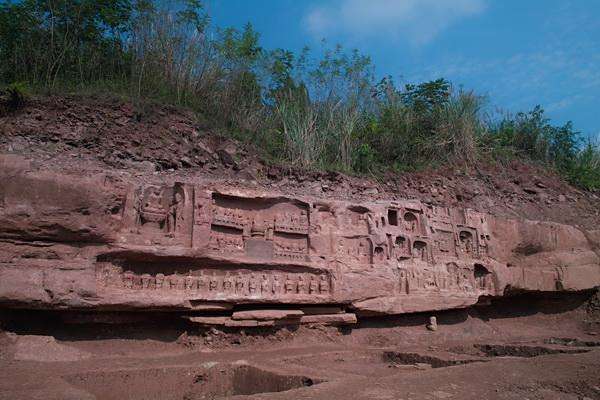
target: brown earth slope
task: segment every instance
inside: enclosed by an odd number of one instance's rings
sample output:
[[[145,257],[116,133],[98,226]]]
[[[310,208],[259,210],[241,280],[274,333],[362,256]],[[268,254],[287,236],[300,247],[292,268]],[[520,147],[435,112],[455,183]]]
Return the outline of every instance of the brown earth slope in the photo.
[[[578,276],[572,289],[563,273],[573,264],[592,270],[600,249],[585,247],[599,243],[600,200],[596,194],[579,191],[549,173],[517,161],[506,167],[482,165],[469,171],[459,168],[377,177],[356,177],[272,165],[260,159],[257,149],[211,133],[184,110],[158,106],[137,106],[115,99],[71,97],[39,97],[22,110],[0,118],[0,150],[1,192],[0,264],[7,267],[0,284],[0,300],[10,307],[0,307],[0,399],[148,399],[203,399],[243,396],[254,398],[443,399],[600,399],[598,292]],[[177,232],[169,230],[159,237],[144,233],[144,227],[125,231],[116,227],[128,218],[122,204],[130,187],[154,188],[153,184],[184,195],[188,187],[219,187],[219,193],[278,193],[288,199],[323,199],[332,204],[371,204],[376,211],[379,199],[401,207],[415,200],[426,210],[472,209],[480,213],[456,212],[463,219],[486,218],[508,248],[492,250],[501,256],[522,263],[523,281],[534,293],[498,290],[499,279],[468,298],[475,307],[442,311],[458,298],[454,291],[426,313],[370,317],[364,310],[394,308],[383,299],[369,305],[369,300],[343,305],[364,313],[354,326],[338,327],[319,323],[321,309],[335,309],[339,304],[303,308],[316,323],[261,327],[199,326],[197,322],[232,309],[230,303],[185,302],[205,314],[173,312],[173,306],[184,312],[178,297],[184,290],[176,286],[172,304],[144,285],[151,277],[146,274],[131,284],[135,295],[125,294],[114,307],[104,301],[126,292],[121,287],[99,301],[92,263],[173,269],[192,260],[226,264],[229,254],[212,257],[179,246]],[[236,315],[257,319],[286,317],[299,312],[279,303],[276,310],[252,309],[253,304],[235,304]],[[529,265],[541,268],[561,264],[551,285],[524,278]],[[31,295],[24,310],[9,302],[19,298],[21,287],[12,283],[25,282]],[[382,264],[368,270],[369,279],[389,281]],[[361,268],[350,271],[357,289],[372,290],[361,284]],[[82,312],[82,308],[101,304],[108,312]],[[227,203],[235,195],[218,195],[217,201]],[[152,312],[130,312],[153,304]],[[143,218],[155,218],[149,205]],[[237,265],[247,268],[247,259],[239,259]],[[509,219],[543,221],[512,223]],[[252,233],[265,234],[253,225]],[[438,317],[433,327],[430,316]]]
[[[236,186],[273,188],[290,195],[305,195],[357,201],[384,199],[418,199],[432,204],[473,209],[502,216],[551,221],[594,229],[600,220],[600,197],[596,194],[583,192],[570,186],[553,174],[516,160],[508,166],[482,165],[473,170],[445,168],[440,170],[399,174],[380,178],[352,177],[333,172],[313,172],[269,164],[261,160],[256,149],[216,135],[197,123],[191,113],[173,108],[154,105],[138,106],[117,99],[70,97],[42,97],[31,101],[25,109],[0,119],[0,152],[21,155],[31,160],[33,169],[53,170],[76,175],[87,175],[112,171],[144,181],[215,180]]]

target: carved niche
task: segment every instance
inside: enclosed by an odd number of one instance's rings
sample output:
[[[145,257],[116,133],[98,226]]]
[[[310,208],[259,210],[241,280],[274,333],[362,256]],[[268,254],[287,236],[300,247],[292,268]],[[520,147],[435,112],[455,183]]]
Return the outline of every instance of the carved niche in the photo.
[[[365,264],[369,264],[373,263],[373,255],[374,251],[371,240],[367,237],[362,237],[341,237],[337,239],[337,244],[335,247],[335,253],[338,259],[348,262],[362,265]]]
[[[124,224],[122,231],[124,242],[149,245],[156,244],[191,246],[193,191],[193,187],[182,184],[176,184],[171,187],[156,186],[152,185],[135,188],[129,191],[125,203],[123,220]]]
[[[246,198],[213,193],[210,206],[202,206],[206,209],[210,208],[210,224],[205,224],[209,239],[209,249],[214,252],[221,253],[238,253],[247,257],[268,260],[277,259],[291,261],[306,261],[309,254],[309,246],[308,237],[310,229],[309,212],[308,204],[298,201],[276,198]]]
[[[457,227],[457,231],[459,250],[462,255],[468,257],[477,257],[479,252],[478,251],[479,248],[478,243],[477,230],[472,228],[462,227]]]
[[[398,293],[402,295],[419,294],[423,294],[435,292],[444,293],[452,293],[475,294],[483,292],[491,293],[493,290],[493,285],[492,274],[483,265],[479,264],[470,265],[462,263],[450,262],[443,264],[430,265],[424,268],[411,264],[401,265],[396,272],[398,279]]]

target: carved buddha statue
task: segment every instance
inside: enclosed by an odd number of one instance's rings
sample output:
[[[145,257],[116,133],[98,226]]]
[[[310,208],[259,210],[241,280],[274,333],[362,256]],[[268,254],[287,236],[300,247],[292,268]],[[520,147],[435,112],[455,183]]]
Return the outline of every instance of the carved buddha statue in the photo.
[[[141,212],[141,216],[142,224],[147,224],[157,228],[161,228],[161,225],[164,223],[167,216],[167,213],[162,203],[162,197],[161,192],[159,188],[154,188],[148,194],[145,201],[142,206]]]

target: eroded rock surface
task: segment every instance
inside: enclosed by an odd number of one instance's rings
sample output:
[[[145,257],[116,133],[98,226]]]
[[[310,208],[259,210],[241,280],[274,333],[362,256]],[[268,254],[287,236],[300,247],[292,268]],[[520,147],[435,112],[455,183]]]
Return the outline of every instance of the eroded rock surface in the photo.
[[[384,201],[357,203],[315,198],[288,197],[276,192],[223,189],[215,185],[180,182],[168,185],[143,184],[103,175],[83,178],[31,171],[17,162],[0,163],[0,302],[3,306],[43,309],[166,311],[190,311],[198,315],[197,322],[203,322],[202,314],[218,313],[221,321],[253,321],[356,322],[356,316],[430,311],[470,306],[485,296],[503,296],[508,290],[571,291],[591,288],[600,284],[599,231],[584,231],[575,227],[547,222],[506,219],[467,209],[439,207],[416,201]],[[250,316],[253,310],[270,310],[274,318],[267,318],[269,311],[256,312],[256,319],[230,317],[238,305]]]

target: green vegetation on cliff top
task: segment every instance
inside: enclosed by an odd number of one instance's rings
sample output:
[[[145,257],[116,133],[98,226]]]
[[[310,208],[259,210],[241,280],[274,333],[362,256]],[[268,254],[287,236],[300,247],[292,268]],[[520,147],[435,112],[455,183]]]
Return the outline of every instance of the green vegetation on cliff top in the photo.
[[[62,93],[103,91],[123,95],[137,102],[149,100],[188,107],[194,111],[207,127],[258,145],[270,159],[304,167],[334,169],[352,173],[375,173],[387,170],[410,170],[443,165],[474,165],[478,162],[503,162],[516,158],[527,160],[557,171],[574,185],[591,190],[600,190],[600,151],[598,145],[587,140],[568,123],[562,126],[552,126],[539,105],[529,112],[490,116],[484,112],[485,99],[472,92],[456,88],[444,78],[428,82],[398,85],[390,76],[376,81],[370,58],[355,51],[347,51],[340,46],[322,48],[313,53],[307,48],[298,54],[282,49],[269,50],[261,47],[258,34],[249,23],[243,29],[211,27],[209,17],[198,0],[170,2],[146,0],[0,0],[0,78],[6,104],[20,108],[29,91]]]

